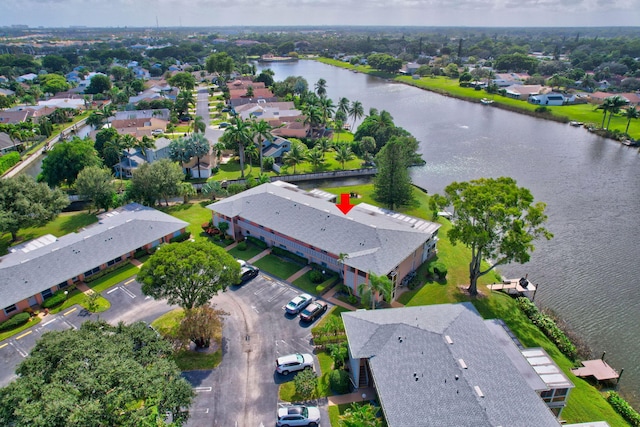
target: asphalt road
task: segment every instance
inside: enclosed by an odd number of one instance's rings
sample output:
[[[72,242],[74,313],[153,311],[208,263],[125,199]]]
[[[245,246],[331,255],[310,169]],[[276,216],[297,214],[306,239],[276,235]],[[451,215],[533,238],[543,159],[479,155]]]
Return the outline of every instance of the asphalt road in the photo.
[[[275,359],[282,355],[298,352],[312,353],[310,328],[319,320],[310,325],[302,324],[297,316],[289,316],[283,311],[286,303],[301,292],[285,282],[277,280],[262,273],[242,287],[233,287],[213,298],[212,302],[227,313],[223,330],[223,361],[215,370],[186,372],[182,374],[192,385],[196,393],[187,427],[215,426],[248,427],[271,426],[275,425],[277,406],[283,403],[278,401],[278,387],[280,383],[293,380],[294,374],[283,376],[275,373]],[[111,302],[111,309],[99,314],[91,314],[78,305],[60,313],[47,316],[35,327],[0,343],[0,386],[6,386],[15,376],[13,371],[35,345],[38,338],[45,332],[79,327],[84,321],[101,319],[113,324],[120,322],[130,323],[141,320],[149,323],[159,316],[174,308],[161,301],[156,301],[143,295],[139,284],[130,278],[101,294]],[[329,420],[325,406],[321,406],[323,420]],[[316,372],[320,371],[316,358]]]

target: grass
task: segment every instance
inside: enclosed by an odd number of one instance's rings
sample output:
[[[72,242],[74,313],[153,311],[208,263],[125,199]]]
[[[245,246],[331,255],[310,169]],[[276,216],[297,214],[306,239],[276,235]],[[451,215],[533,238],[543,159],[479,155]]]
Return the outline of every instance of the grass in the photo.
[[[285,280],[303,267],[298,264],[287,261],[275,255],[269,254],[255,262],[254,265],[264,271],[274,276]]]
[[[237,246],[229,250],[228,253],[237,259],[241,259],[247,261],[257,255],[263,251],[263,249],[253,244],[247,243],[247,248],[243,251],[239,250]]]
[[[21,332],[34,326],[41,322],[42,318],[36,316],[31,318],[28,322],[20,326],[10,330],[0,332],[0,341],[4,340],[13,336],[17,335]]]
[[[201,240],[210,238],[204,232],[201,227],[203,223],[209,222],[212,218],[212,211],[205,207],[211,203],[210,199],[203,201],[197,201],[184,204],[180,204],[167,207],[161,207],[158,209],[164,212],[189,223],[190,224],[187,229],[195,240]]]
[[[150,325],[156,330],[164,337],[172,337],[176,336],[179,325],[185,314],[183,308],[177,308],[162,315],[156,319]]]
[[[312,295],[317,295],[316,288],[317,284],[311,281],[310,276],[312,270],[308,271],[297,279],[292,282],[295,286]]]
[[[11,234],[5,233],[0,236],[0,256],[8,253],[8,247],[49,234],[59,237],[77,231],[82,228],[99,221],[95,215],[84,212],[69,212],[67,213],[62,213],[53,220],[41,227],[32,227],[21,229],[18,233],[18,242],[11,242]]]
[[[55,314],[64,311],[73,306],[77,304],[90,311],[89,308],[89,298],[83,293],[77,289],[72,289],[74,290],[70,290],[67,298],[65,302],[58,306],[50,309],[50,314]],[[96,310],[91,311],[95,313],[103,312],[109,309],[110,305],[109,301],[101,296],[99,296],[95,302],[96,306]]]
[[[316,397],[326,397],[334,394],[329,385],[329,373],[331,372],[334,362],[327,352],[322,351],[317,354],[320,366],[320,371],[316,388]],[[290,380],[280,385],[279,390],[279,399],[286,402],[296,402],[304,400],[296,394],[295,386],[293,380],[294,376],[292,375]]]
[[[87,284],[90,288],[99,293],[119,283],[136,275],[139,271],[139,268],[128,262],[119,268],[105,275],[94,281],[88,282]]]

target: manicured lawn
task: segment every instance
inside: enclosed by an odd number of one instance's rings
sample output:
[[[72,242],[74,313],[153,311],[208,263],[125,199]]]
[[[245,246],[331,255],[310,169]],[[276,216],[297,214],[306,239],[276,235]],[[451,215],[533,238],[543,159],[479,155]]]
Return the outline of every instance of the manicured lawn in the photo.
[[[95,215],[84,212],[70,212],[68,213],[61,213],[57,218],[41,227],[33,227],[22,229],[18,232],[18,244],[30,240],[49,234],[59,237],[69,233],[78,231],[80,229],[98,221]],[[8,252],[8,248],[14,244],[10,242],[12,236],[8,233],[0,235],[0,255],[4,255]]]
[[[259,247],[249,243],[248,242],[246,250],[243,251],[239,250],[237,246],[229,250],[228,253],[232,255],[235,259],[241,259],[246,261],[262,252],[264,250]]]
[[[28,322],[16,328],[9,330],[0,332],[0,341],[4,340],[13,336],[20,334],[21,332],[34,326],[41,322],[42,318],[35,316],[30,318]]]
[[[166,313],[154,320],[150,325],[156,330],[164,337],[172,337],[176,336],[179,325],[185,314],[183,308],[176,308]]]
[[[76,304],[77,304],[88,310],[89,310],[89,298],[83,293],[76,289],[72,289],[74,290],[70,290],[67,298],[65,302],[58,306],[50,309],[50,313],[53,314],[65,311],[69,308]],[[95,303],[96,307],[95,313],[103,312],[109,309],[110,305],[109,301],[101,296],[98,297]]]
[[[333,359],[325,352],[323,351],[317,354],[318,359],[320,366],[320,372],[316,372],[318,375],[318,381],[316,389],[316,397],[326,397],[334,394],[331,390],[329,384],[329,375],[334,363]],[[282,401],[289,402],[295,402],[303,400],[301,397],[296,394],[295,387],[293,379],[295,378],[294,374],[290,374],[287,382],[281,384],[279,390],[279,397]]]
[[[203,201],[196,201],[185,204],[180,204],[172,206],[158,208],[162,211],[182,220],[190,223],[187,229],[195,240],[207,239],[209,238],[202,229],[202,224],[212,220],[212,211],[206,208],[207,205],[211,204],[211,200],[205,200]]]
[[[253,264],[260,269],[277,277],[285,280],[303,267],[299,264],[287,261],[275,255],[269,254],[254,263]]]
[[[222,350],[216,350],[215,352],[185,351],[180,351],[174,354],[174,359],[178,367],[181,371],[204,370],[208,370],[213,369],[221,363],[222,359]]]
[[[117,284],[122,281],[130,278],[136,275],[139,271],[138,267],[137,267],[130,263],[127,263],[121,267],[102,277],[94,281],[87,283],[90,288],[99,293]]]
[[[310,277],[312,270],[308,271],[297,279],[293,281],[293,284],[299,288],[312,295],[317,295],[318,293],[315,289],[320,285],[313,282]],[[333,274],[331,275],[327,274],[327,280],[332,277],[335,278],[337,277],[337,274]]]

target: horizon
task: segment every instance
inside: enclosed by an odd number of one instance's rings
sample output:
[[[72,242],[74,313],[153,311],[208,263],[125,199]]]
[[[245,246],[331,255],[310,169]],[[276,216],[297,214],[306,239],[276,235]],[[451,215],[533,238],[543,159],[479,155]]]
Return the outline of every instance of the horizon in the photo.
[[[172,28],[247,27],[324,27],[328,26],[363,27],[457,27],[480,28],[526,28],[637,27],[640,20],[640,0],[612,0],[606,2],[599,0],[393,0],[384,2],[380,0],[368,0],[357,2],[353,0],[266,0],[257,5],[245,0],[237,0],[232,3],[214,0],[113,0],[109,3],[96,0],[26,0],[12,3],[6,0],[0,8],[0,28],[24,25],[34,28],[64,28],[75,27],[98,28],[147,28],[151,27]],[[340,24],[348,21],[349,25]]]

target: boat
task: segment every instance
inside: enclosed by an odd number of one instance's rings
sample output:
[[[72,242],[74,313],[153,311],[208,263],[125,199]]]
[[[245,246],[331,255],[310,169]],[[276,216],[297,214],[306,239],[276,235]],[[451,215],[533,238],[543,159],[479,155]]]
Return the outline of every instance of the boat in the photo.
[[[583,126],[583,123],[582,122],[574,121],[570,121],[569,124],[570,126],[577,127]]]
[[[489,105],[493,103],[495,101],[485,98],[483,98],[479,101],[484,105]]]

